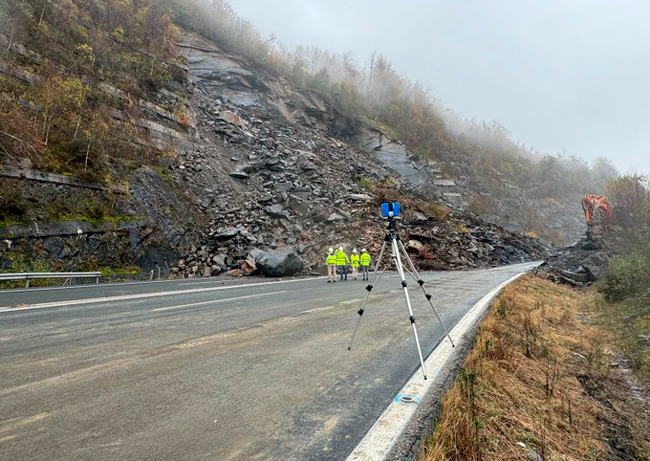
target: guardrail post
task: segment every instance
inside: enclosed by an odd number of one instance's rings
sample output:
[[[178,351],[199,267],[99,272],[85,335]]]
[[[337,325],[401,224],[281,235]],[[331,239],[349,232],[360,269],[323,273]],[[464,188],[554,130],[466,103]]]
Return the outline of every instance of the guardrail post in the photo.
[[[98,275],[96,278],[96,284],[99,284],[100,277]]]
[[[29,288],[30,284],[30,279],[28,278],[26,278],[26,288]]]
[[[152,269],[150,273],[150,281],[153,280],[154,270]]]
[[[157,269],[157,279],[160,280],[161,276],[161,269],[159,265],[158,264],[156,265]]]

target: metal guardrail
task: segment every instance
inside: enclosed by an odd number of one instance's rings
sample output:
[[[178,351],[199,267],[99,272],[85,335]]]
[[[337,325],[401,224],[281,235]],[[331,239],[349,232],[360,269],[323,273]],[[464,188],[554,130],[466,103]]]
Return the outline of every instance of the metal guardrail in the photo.
[[[36,279],[62,278],[67,279],[64,283],[64,285],[71,283],[72,279],[77,278],[95,278],[98,284],[101,276],[101,272],[38,272],[36,273],[10,273],[0,274],[0,281],[15,280],[26,280],[26,286],[28,289],[31,280]]]

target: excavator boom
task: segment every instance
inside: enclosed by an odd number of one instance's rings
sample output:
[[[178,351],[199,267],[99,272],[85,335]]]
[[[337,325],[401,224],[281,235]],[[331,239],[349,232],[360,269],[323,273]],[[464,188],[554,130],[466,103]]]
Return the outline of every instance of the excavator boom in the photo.
[[[585,213],[585,219],[588,224],[592,224],[596,216],[596,214],[599,210],[607,220],[611,220],[613,216],[611,204],[603,195],[590,195],[588,194],[584,196],[582,203],[583,209]]]
[[[590,242],[598,242],[600,239],[602,231],[602,224],[605,224],[612,220],[613,216],[612,207],[609,201],[604,196],[598,195],[591,195],[589,194],[584,196],[582,203],[583,208],[587,225],[587,240]]]

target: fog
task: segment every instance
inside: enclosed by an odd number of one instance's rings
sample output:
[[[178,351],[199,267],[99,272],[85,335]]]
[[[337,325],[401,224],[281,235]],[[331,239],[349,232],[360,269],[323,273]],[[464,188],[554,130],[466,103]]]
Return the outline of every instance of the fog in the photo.
[[[650,13],[650,2],[643,0],[510,0],[481,1],[477,0],[403,0],[399,2],[384,0],[273,0],[229,0],[238,14],[251,22],[266,36],[273,34],[288,48],[300,45],[317,46],[340,54],[350,50],[361,68],[374,50],[388,57],[399,72],[429,88],[439,103],[463,117],[490,121],[495,120],[506,126],[514,139],[544,152],[577,155],[590,160],[606,155],[623,172],[650,173],[650,27],[646,26]]]

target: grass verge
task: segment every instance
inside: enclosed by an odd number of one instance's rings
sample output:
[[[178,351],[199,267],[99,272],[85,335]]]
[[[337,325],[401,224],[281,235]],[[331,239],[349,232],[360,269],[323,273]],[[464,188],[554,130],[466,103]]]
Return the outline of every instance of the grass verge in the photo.
[[[612,367],[616,353],[609,348],[612,338],[605,330],[590,323],[587,311],[593,294],[574,290],[528,275],[510,285],[497,300],[481,326],[473,349],[468,356],[457,380],[443,398],[439,419],[419,457],[420,461],[455,460],[565,460],[648,459],[650,451],[648,401],[630,392],[630,379],[621,370]]]

